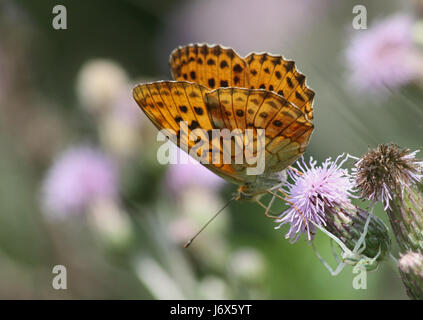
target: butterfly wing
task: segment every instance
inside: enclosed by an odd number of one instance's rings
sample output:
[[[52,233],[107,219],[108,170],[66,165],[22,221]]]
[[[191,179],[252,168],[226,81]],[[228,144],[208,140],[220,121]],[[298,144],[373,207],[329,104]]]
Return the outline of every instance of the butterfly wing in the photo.
[[[308,117],[311,121],[313,118],[313,108],[314,92],[307,87],[305,81],[305,76],[298,71],[295,66],[295,62],[290,60],[286,60],[281,56],[274,56],[267,53],[252,53],[245,58],[248,65],[249,79],[249,88],[257,88],[266,89],[277,93],[302,110]]]
[[[232,182],[240,185],[250,182],[260,184],[257,175],[247,175],[247,168],[255,165],[244,161],[240,163],[236,160],[239,154],[245,159],[247,149],[253,149],[253,155],[257,155],[259,129],[265,129],[264,143],[265,149],[265,170],[262,177],[268,177],[273,173],[285,169],[304,153],[313,129],[313,106],[314,92],[305,85],[305,76],[296,70],[294,61],[285,60],[282,56],[253,53],[244,58],[239,56],[233,49],[218,45],[193,44],[173,50],[170,59],[171,75],[177,81],[162,81],[139,85],[133,90],[134,97],[141,108],[159,130],[163,130],[172,141],[215,173]],[[221,138],[213,135],[214,129],[242,132],[241,140],[236,136],[231,138],[229,143],[223,143]],[[197,147],[200,141],[207,142],[202,148]],[[250,128],[254,135],[243,134]],[[225,158],[226,153],[230,153],[230,158]]]
[[[204,44],[192,44],[187,46],[178,48],[173,51],[170,56],[170,66],[172,75],[174,80],[181,81],[186,80],[195,82],[212,89],[223,87],[248,87],[248,82],[247,63],[233,49],[224,47],[219,45],[211,46]]]
[[[305,76],[296,69],[294,61],[284,59],[282,56],[276,56],[265,53],[252,53],[244,58],[239,56],[233,49],[224,47],[219,45],[212,46],[205,44],[193,44],[175,49],[170,56],[170,65],[173,78],[180,81],[185,80],[196,82],[201,84],[211,89],[222,87],[237,87],[255,89],[264,89],[272,91],[280,95],[303,111],[311,121],[313,118],[313,108],[314,92],[306,86],[305,80]]]
[[[273,92],[259,89],[231,88],[220,88],[209,92],[205,93],[207,107],[213,126],[220,129],[226,128],[233,130],[239,128],[245,133],[245,129],[251,129],[253,133],[253,141],[244,141],[244,150],[252,143],[257,140],[257,129],[265,129],[265,173],[277,172],[286,168],[294,162],[304,153],[313,129],[313,125],[302,111],[282,97]],[[256,178],[247,176],[246,171],[249,164],[245,162],[241,165],[236,166],[236,172],[246,180],[253,180]],[[254,145],[251,149],[256,151],[258,145]]]
[[[236,150],[242,150],[244,159],[246,149],[249,144],[253,144],[252,150],[257,151],[257,129],[265,129],[265,173],[269,173],[279,171],[289,166],[303,153],[313,129],[313,125],[302,111],[277,94],[264,90],[237,88],[221,88],[210,91],[205,87],[199,84],[182,81],[161,81],[137,86],[133,93],[135,99],[141,108],[159,130],[165,130],[171,140],[198,160],[215,173],[232,182],[238,184],[255,181],[257,176],[247,174],[248,162],[235,163]],[[236,139],[232,139],[229,146],[225,146],[220,138],[215,139],[211,133],[213,129],[226,129],[230,130],[239,129],[244,133],[246,129],[252,129],[253,135],[251,140],[247,141],[246,135],[241,142]],[[199,150],[195,149],[198,141],[189,139],[192,132],[199,132],[195,129],[202,129],[203,135],[198,134],[200,140],[207,141],[207,146]],[[226,151],[232,156],[230,163],[225,163],[223,157]],[[241,149],[236,148],[237,143]]]
[[[224,164],[221,156],[223,153],[223,146],[220,139],[213,139],[211,132],[215,128],[212,123],[211,119],[204,100],[205,93],[209,90],[200,84],[181,81],[160,81],[152,83],[142,84],[134,88],[133,93],[134,98],[143,111],[159,130],[164,130],[165,135],[169,137],[175,144],[201,162],[208,168],[217,174],[230,181],[237,184],[241,184],[245,182],[237,173],[231,164]],[[197,152],[192,152],[196,146],[197,141],[190,140],[189,137],[194,130],[200,135],[200,139],[209,144]],[[201,130],[195,130],[200,129],[205,131],[207,136],[201,138]]]

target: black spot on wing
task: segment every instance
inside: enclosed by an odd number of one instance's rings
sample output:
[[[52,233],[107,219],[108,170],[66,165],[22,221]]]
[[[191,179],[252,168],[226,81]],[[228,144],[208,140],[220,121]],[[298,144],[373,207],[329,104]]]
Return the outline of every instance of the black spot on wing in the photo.
[[[199,115],[203,115],[203,109],[200,107],[195,107],[194,105],[194,108],[195,112]]]
[[[277,72],[276,70],[275,75],[277,78],[278,79],[280,80],[281,78],[281,74],[278,70]]]
[[[239,110],[236,111],[236,115],[240,117],[244,116],[244,111],[239,109]]]
[[[241,65],[237,64],[233,67],[233,71],[238,73],[243,71],[243,67],[242,69]]]
[[[282,127],[282,122],[280,120],[276,120],[272,122],[274,123],[273,124],[278,127]]]
[[[228,64],[226,60],[222,60],[224,61],[221,61],[220,66],[220,68],[224,69],[224,68],[228,66]]]

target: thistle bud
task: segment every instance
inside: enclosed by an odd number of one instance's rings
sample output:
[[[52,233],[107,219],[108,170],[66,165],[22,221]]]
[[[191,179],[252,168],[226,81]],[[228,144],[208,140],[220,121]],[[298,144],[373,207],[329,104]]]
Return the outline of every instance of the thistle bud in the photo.
[[[410,187],[404,188],[402,193],[393,199],[390,206],[387,211],[388,214],[392,223],[392,227],[399,244],[401,251],[404,252],[408,250],[423,252],[423,184],[420,183]]]
[[[396,196],[401,194],[403,189],[421,180],[422,176],[422,172],[423,162],[418,161],[415,156],[418,151],[410,152],[409,148],[401,150],[396,144],[384,144],[370,150],[360,159],[355,163],[355,169],[356,185],[361,193],[361,197],[375,202],[380,201],[385,205],[385,209],[387,209],[391,200]]]
[[[403,255],[402,255],[399,261],[399,270],[403,281],[406,287],[407,293],[410,298],[418,300],[423,300],[423,254],[410,251]]]
[[[387,227],[381,219],[376,216],[350,204],[347,205],[326,209],[326,230],[330,232],[341,240],[345,244],[347,248],[353,251],[363,232],[366,232],[365,239],[365,249],[359,254],[371,259],[376,257],[377,262],[381,261],[390,253],[391,242]],[[366,266],[367,270],[372,270],[376,268],[377,264]],[[367,230],[365,230],[365,226],[369,218]],[[352,261],[353,263],[359,261]]]
[[[417,151],[412,152],[408,149],[401,150],[399,147],[393,144],[381,145],[365,154],[356,164],[356,184],[361,193],[361,197],[373,201],[381,201],[384,205],[389,217],[394,232],[402,252],[404,252],[409,249],[414,250],[423,250],[423,203],[422,186],[419,181],[422,179],[422,174],[423,162],[418,161],[415,157]]]

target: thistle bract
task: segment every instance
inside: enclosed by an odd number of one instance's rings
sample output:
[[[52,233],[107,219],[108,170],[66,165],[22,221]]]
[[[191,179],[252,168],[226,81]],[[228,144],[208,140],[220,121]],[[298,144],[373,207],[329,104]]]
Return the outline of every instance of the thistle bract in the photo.
[[[376,148],[369,151],[356,163],[355,173],[357,186],[361,193],[361,197],[375,202],[380,200],[384,205],[387,212],[394,232],[400,246],[402,253],[409,249],[414,250],[423,250],[423,187],[421,183],[423,163],[415,158],[417,151],[412,152],[408,149],[402,149],[394,144],[387,144],[385,145],[380,145]]]
[[[422,172],[423,162],[418,161],[415,156],[418,151],[410,152],[410,149],[400,149],[396,144],[384,144],[368,151],[362,158],[357,161],[353,170],[355,177],[357,187],[361,194],[361,198],[369,200],[373,202],[381,201],[384,205],[385,209],[389,208],[391,200],[396,196],[401,195],[403,190],[409,186],[414,184],[422,179]]]
[[[347,248],[356,253],[351,256],[346,256],[345,262],[350,265],[354,265],[364,258],[375,259],[374,263],[369,263],[365,264],[366,270],[373,270],[378,266],[377,262],[381,261],[389,254],[391,243],[387,227],[381,219],[376,216],[351,204],[340,207],[332,208],[326,211],[326,230],[330,232],[341,240]],[[357,254],[361,246],[357,247],[358,240],[365,232],[363,244],[364,249]],[[365,226],[368,219],[367,230],[365,230]]]
[[[399,261],[399,268],[401,276],[406,287],[408,296],[413,299],[423,300],[423,254],[410,251],[403,255],[402,255]]]
[[[407,188],[403,188],[402,192],[396,197],[393,200],[390,207],[387,212],[392,223],[392,228],[400,246],[402,252],[410,250],[423,252],[423,183],[419,183]]]

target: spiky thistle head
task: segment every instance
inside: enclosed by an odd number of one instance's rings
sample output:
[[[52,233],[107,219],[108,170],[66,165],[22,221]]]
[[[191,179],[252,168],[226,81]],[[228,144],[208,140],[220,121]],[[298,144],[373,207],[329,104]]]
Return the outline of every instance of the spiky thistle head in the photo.
[[[401,190],[405,187],[412,185],[422,179],[422,174],[423,162],[417,160],[415,156],[418,150],[412,152],[408,149],[401,149],[397,144],[382,144],[374,149],[370,149],[362,158],[357,161],[353,170],[355,177],[357,187],[361,194],[361,198],[367,199],[374,202],[380,201],[384,204],[385,209],[389,207],[389,203],[396,194],[401,194]]]

